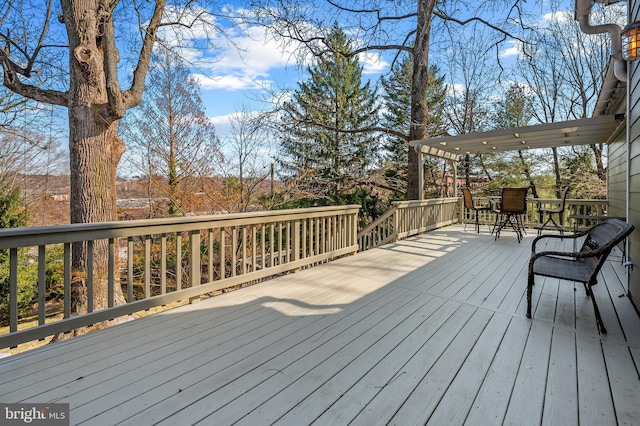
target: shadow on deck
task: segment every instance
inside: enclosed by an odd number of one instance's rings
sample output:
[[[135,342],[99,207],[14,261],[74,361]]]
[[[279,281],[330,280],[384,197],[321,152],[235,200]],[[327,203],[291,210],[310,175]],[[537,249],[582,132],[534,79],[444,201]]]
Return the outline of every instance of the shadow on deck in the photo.
[[[72,424],[111,425],[182,424],[347,424],[445,425],[535,424],[640,424],[640,319],[625,294],[625,277],[618,253],[605,265],[595,291],[609,335],[598,335],[593,308],[581,285],[552,279],[536,279],[533,320],[526,320],[526,274],[534,232],[519,243],[507,232],[497,242],[487,233],[463,232],[461,225],[445,228],[216,297],[0,360],[0,402],[70,403]]]

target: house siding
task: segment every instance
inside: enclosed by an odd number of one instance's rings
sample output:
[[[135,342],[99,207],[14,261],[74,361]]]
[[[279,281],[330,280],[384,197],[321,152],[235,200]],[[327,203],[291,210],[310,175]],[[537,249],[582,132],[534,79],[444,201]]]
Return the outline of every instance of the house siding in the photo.
[[[627,220],[635,226],[635,231],[630,235],[629,240],[628,260],[633,263],[634,268],[628,268],[629,294],[636,308],[640,310],[640,69],[638,61],[629,63],[628,71],[628,82],[629,92],[627,121],[628,119],[629,144],[628,148],[629,162],[629,188],[627,196],[629,201],[629,210]],[[629,22],[637,21],[640,17],[640,0],[632,0],[628,3],[629,11]]]
[[[607,166],[608,176],[608,199],[609,203],[607,212],[609,216],[620,217],[626,217],[626,184],[627,168],[626,159],[627,155],[626,144],[626,132],[620,132],[608,146],[608,162]]]

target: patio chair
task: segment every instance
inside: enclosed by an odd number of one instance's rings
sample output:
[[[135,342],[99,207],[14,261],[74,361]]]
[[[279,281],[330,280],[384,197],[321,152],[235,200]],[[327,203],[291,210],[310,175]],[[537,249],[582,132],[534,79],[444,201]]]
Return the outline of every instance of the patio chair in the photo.
[[[569,187],[565,187],[562,192],[558,205],[552,208],[546,208],[542,207],[542,204],[539,200],[537,203],[539,218],[541,224],[538,228],[538,234],[539,236],[550,222],[556,230],[562,235],[564,232],[564,217],[565,203]],[[549,216],[543,224],[542,222],[545,214]],[[554,215],[558,215],[558,224],[553,218]]]
[[[479,220],[479,211],[488,211],[492,208],[489,206],[480,206],[476,205],[474,201],[471,193],[469,188],[462,188],[464,202],[464,206],[467,211],[473,210],[475,213],[475,227],[478,234],[480,226]],[[466,230],[467,221],[465,219],[465,232]]]
[[[591,298],[595,312],[598,329],[603,334],[608,333],[603,323],[592,289],[597,282],[597,276],[606,259],[614,247],[633,232],[634,226],[620,219],[612,218],[598,224],[586,231],[568,236],[549,234],[538,236],[532,243],[532,256],[529,263],[527,293],[527,318],[531,318],[532,290],[535,275],[542,276],[583,283],[587,294]],[[536,253],[536,246],[541,240],[549,238],[571,238],[575,240],[587,236],[578,252],[544,251]]]
[[[496,241],[505,227],[509,227],[515,231],[519,243],[522,239],[525,232],[522,216],[526,211],[527,205],[526,198],[529,187],[522,188],[503,188],[501,198],[499,204],[495,206],[493,210],[497,215],[494,227],[496,233],[495,237]]]

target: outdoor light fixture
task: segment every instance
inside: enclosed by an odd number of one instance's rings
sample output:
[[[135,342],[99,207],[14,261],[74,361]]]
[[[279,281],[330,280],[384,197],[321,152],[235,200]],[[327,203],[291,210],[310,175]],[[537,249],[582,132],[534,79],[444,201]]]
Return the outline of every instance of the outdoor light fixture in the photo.
[[[621,33],[622,51],[622,55],[625,60],[630,61],[634,61],[640,57],[640,21],[636,21],[636,22],[629,24],[623,29]]]

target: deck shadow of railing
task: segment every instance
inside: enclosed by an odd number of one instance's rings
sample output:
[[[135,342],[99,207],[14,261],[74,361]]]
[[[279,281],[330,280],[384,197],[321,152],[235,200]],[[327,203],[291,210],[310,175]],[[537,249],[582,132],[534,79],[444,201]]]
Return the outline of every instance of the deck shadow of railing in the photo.
[[[202,296],[276,276],[357,252],[357,227],[358,205],[341,206],[190,217],[0,230],[0,251],[9,265],[9,308],[2,315],[8,324],[8,333],[0,335],[0,348],[9,347],[110,320],[179,301],[196,301]],[[24,292],[36,293],[36,325],[25,324],[24,305],[29,295]],[[82,270],[72,269],[72,251],[76,245],[83,245],[88,252],[86,267]],[[61,319],[52,319],[46,310],[47,300],[54,292],[62,297]],[[48,265],[51,253],[56,253],[62,283],[54,288],[50,284]],[[87,300],[84,312],[71,312],[75,290],[85,292]],[[98,246],[105,250],[102,256],[95,255]]]

